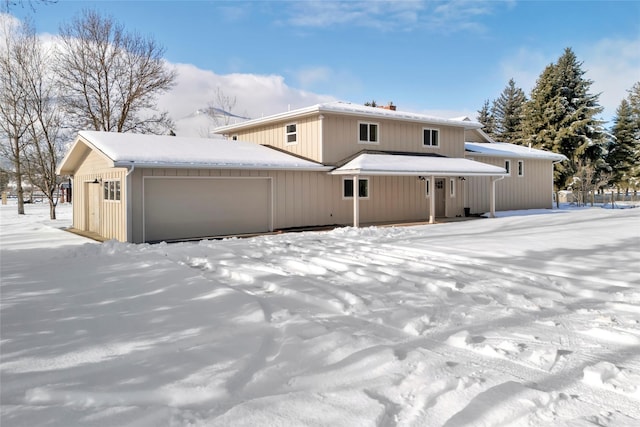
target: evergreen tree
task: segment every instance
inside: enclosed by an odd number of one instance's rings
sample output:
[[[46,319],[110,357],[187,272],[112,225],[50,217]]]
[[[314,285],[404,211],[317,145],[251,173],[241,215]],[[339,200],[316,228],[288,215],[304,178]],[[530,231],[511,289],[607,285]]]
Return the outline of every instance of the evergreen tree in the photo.
[[[514,79],[510,79],[507,85],[501,94],[499,98],[494,101],[493,105],[493,109],[496,128],[495,130],[496,138],[502,142],[517,143],[523,144],[522,137],[522,131],[523,111],[524,105],[527,100],[524,91],[520,88],[516,87]]]
[[[638,142],[637,138],[638,130],[631,105],[627,99],[623,99],[617,109],[612,130],[612,141],[610,142],[607,157],[607,162],[610,166],[612,170],[611,184],[627,189],[634,184],[632,174],[632,170],[638,161]]]
[[[531,94],[531,100],[526,103],[523,127],[523,142],[530,142],[537,148],[541,148],[565,155],[568,161],[557,164],[554,175],[556,188],[565,188],[572,183],[580,168],[592,168],[598,171],[604,170],[606,166],[604,162],[605,134],[601,121],[595,117],[604,110],[598,104],[598,95],[588,93],[593,81],[583,78],[585,73],[572,50],[568,47],[555,64],[548,65],[539,78]],[[601,178],[595,174],[594,182]]]
[[[482,130],[491,137],[494,138],[495,136],[495,118],[492,109],[490,109],[490,101],[486,99],[481,110],[478,110],[478,122],[484,125],[483,126]]]

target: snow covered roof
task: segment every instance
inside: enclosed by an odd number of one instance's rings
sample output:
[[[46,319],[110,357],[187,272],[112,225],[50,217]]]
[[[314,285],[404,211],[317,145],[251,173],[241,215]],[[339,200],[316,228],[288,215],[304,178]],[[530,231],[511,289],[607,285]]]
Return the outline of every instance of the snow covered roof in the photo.
[[[521,146],[509,143],[503,143],[497,142],[487,143],[465,142],[465,150],[475,156],[479,156],[513,158],[522,158],[543,159],[555,161],[562,161],[567,159],[564,155],[538,149]]]
[[[452,176],[495,176],[506,175],[506,170],[503,168],[463,158],[450,158],[446,157],[402,154],[383,154],[363,153],[344,165],[331,172],[332,174],[343,175],[411,175],[419,176],[423,175]]]
[[[363,105],[340,101],[319,104],[257,119],[250,120],[236,124],[219,127],[214,130],[214,133],[225,134],[245,128],[276,121],[317,113],[337,113],[345,115],[353,115],[371,117],[373,118],[417,122],[428,124],[436,124],[457,127],[461,127],[465,129],[478,129],[482,127],[481,124],[473,121],[460,119],[447,119],[415,113],[393,110],[377,107],[371,107]]]
[[[291,155],[265,146],[243,141],[231,141],[221,137],[209,138],[200,138],[91,131],[80,131],[73,146],[63,160],[59,169],[61,174],[71,174],[77,165],[82,149],[76,147],[80,145],[94,149],[101,153],[116,167],[128,166],[143,167],[207,168],[242,169],[246,168],[280,170],[300,169],[309,170],[327,170],[331,169],[320,164]]]

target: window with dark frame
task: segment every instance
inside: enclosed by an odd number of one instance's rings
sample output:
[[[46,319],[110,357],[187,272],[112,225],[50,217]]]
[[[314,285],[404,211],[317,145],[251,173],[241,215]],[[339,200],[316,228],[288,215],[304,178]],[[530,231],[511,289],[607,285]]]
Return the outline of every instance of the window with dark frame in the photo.
[[[343,178],[343,198],[353,198],[354,194],[353,185],[353,178]],[[358,198],[369,198],[368,182],[368,178],[360,178],[358,184]]]
[[[518,163],[518,176],[522,177],[523,175],[524,177],[524,162],[521,160],[519,160]]]
[[[510,175],[511,173],[510,168],[510,164],[511,164],[510,160],[505,160],[504,168],[505,168],[507,174]]]
[[[293,144],[297,143],[297,126],[296,122],[291,124],[287,124],[286,127],[286,143],[289,144]]]
[[[359,143],[378,143],[378,123],[359,123]]]
[[[423,130],[423,146],[439,147],[439,130],[437,129],[425,128]]]

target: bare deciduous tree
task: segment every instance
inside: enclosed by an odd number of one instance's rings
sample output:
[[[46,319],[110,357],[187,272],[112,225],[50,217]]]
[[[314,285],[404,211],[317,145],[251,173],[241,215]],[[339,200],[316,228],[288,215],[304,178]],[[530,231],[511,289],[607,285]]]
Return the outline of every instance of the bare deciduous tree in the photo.
[[[61,129],[62,118],[58,103],[59,99],[55,91],[56,86],[53,72],[51,68],[51,54],[45,51],[35,34],[31,34],[28,40],[30,55],[26,57],[22,67],[24,71],[28,100],[28,109],[32,118],[28,131],[28,144],[25,151],[26,170],[30,183],[44,193],[48,200],[50,208],[50,219],[56,219],[57,191],[59,181],[56,171],[59,161],[63,155],[63,135]]]
[[[62,27],[60,31],[62,46],[56,62],[66,110],[79,129],[87,128],[97,130],[118,132],[165,133],[173,126],[167,112],[157,112],[156,97],[174,85],[176,73],[168,68],[162,56],[165,51],[150,38],[144,38],[137,34],[125,32],[124,28],[109,17],[102,17],[97,11],[85,11],[82,15]]]
[[[28,110],[28,92],[24,74],[20,64],[24,62],[24,58],[27,56],[29,27],[25,25],[20,25],[7,15],[0,15],[0,31],[2,31],[2,39],[0,49],[0,137],[2,152],[11,162],[13,169],[13,177],[16,183],[16,189],[18,204],[18,214],[24,214],[23,166],[25,138],[32,120]]]
[[[228,125],[232,116],[231,113],[237,102],[237,98],[226,95],[218,86],[215,92],[215,100],[208,106],[207,113],[208,115],[213,121],[216,126],[221,126]]]

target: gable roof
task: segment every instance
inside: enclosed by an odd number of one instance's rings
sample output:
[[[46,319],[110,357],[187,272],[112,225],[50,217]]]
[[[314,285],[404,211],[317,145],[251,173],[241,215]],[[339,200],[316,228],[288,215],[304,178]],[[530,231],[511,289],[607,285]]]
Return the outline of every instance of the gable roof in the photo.
[[[431,156],[403,154],[363,153],[330,173],[337,175],[382,175],[423,176],[433,175],[440,176],[500,176],[507,174],[504,168],[462,158],[452,158],[440,156]]]
[[[566,156],[556,153],[547,151],[509,143],[493,142],[483,143],[469,142],[465,142],[465,152],[471,153],[475,156],[497,157],[508,158],[519,158],[542,159],[554,161],[554,162],[566,160]]]
[[[341,101],[332,102],[319,104],[286,112],[216,128],[213,132],[219,134],[228,134],[243,129],[267,123],[296,118],[313,114],[332,113],[374,118],[424,123],[425,124],[459,127],[466,129],[478,129],[483,126],[479,123],[468,120],[456,119],[447,119],[421,114],[393,110],[377,107],[373,107]]]
[[[92,131],[81,131],[58,169],[58,174],[73,174],[89,150],[94,150],[106,159],[112,167],[127,167],[134,166],[138,168],[166,167],[179,168],[253,169],[286,170],[317,170],[324,171],[332,169],[318,163],[296,157],[268,147],[244,141],[232,141],[221,137],[211,138],[192,138],[172,136]]]

